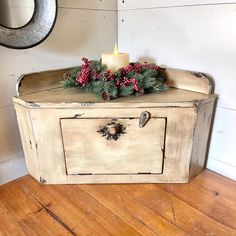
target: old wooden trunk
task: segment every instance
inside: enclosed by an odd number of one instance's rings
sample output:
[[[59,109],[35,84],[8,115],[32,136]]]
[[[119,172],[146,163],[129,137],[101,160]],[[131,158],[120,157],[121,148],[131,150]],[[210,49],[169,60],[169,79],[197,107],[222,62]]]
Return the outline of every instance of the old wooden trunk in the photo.
[[[40,182],[46,184],[99,183],[185,183],[201,172],[204,167],[209,133],[216,96],[211,93],[211,83],[204,74],[172,69],[162,70],[172,87],[165,92],[146,95],[139,97],[134,96],[116,99],[108,102],[99,99],[92,94],[83,92],[75,88],[67,89],[62,89],[62,75],[70,69],[66,69],[25,75],[21,77],[17,85],[18,96],[13,98],[27,166],[29,173]],[[150,114],[150,120],[146,119]]]

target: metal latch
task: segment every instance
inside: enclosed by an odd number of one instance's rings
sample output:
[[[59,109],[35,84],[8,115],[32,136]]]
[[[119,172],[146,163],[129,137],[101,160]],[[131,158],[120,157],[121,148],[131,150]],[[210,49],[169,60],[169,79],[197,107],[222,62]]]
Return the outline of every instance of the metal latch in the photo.
[[[146,125],[149,120],[151,116],[151,114],[149,112],[145,111],[146,112],[142,112],[139,119],[139,127],[142,128]]]

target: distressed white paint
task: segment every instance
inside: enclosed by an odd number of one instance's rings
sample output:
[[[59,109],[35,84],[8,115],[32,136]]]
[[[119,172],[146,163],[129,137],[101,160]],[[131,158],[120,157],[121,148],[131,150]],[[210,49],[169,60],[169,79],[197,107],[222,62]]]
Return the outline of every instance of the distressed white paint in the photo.
[[[58,0],[59,6],[58,18],[54,29],[50,36],[41,44],[34,48],[25,50],[13,50],[0,46],[0,138],[0,182],[4,182],[18,176],[23,173],[24,166],[22,161],[16,158],[22,156],[22,150],[14,111],[12,105],[11,97],[16,94],[15,88],[16,80],[21,74],[50,69],[54,69],[74,66],[80,64],[83,56],[90,58],[99,59],[102,52],[112,50],[114,44],[117,40],[117,21],[116,0],[68,1]],[[13,175],[14,171],[10,171],[11,168],[17,172]],[[18,164],[19,169],[15,169]]]
[[[236,178],[236,157],[235,146],[236,136],[235,132],[236,104],[236,79],[235,81],[236,69],[235,65],[236,57],[236,4],[230,4],[234,1],[218,1],[208,0],[204,2],[200,0],[184,1],[149,1],[139,0],[137,1],[125,0],[118,2],[120,10],[118,14],[118,29],[119,47],[121,51],[128,52],[131,56],[131,60],[136,61],[150,61],[169,67],[201,71],[209,74],[214,78],[216,85],[215,91],[219,96],[217,112],[213,135],[211,142],[211,149],[210,153],[211,161],[208,167],[225,175],[228,165],[231,178]],[[221,173],[221,163],[226,163]],[[195,4],[197,6],[182,6]],[[223,107],[227,109],[219,108]]]

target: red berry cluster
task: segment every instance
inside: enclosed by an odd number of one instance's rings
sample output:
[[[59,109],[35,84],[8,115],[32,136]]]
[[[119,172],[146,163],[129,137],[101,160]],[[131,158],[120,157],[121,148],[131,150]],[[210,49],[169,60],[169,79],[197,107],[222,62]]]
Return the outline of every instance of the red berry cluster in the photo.
[[[89,80],[90,74],[91,61],[90,61],[86,58],[82,58],[82,61],[85,63],[81,66],[81,70],[80,73],[78,73],[76,80],[77,85],[79,85],[81,87],[85,87],[87,84]]]
[[[139,92],[140,90],[140,89],[138,85],[138,80],[134,78],[128,79],[130,78],[125,77],[124,78],[117,80],[116,81],[116,86],[122,88],[123,88],[131,84],[133,84],[133,87],[136,92]]]
[[[145,63],[147,64],[134,63],[130,63],[130,65],[126,67],[120,69],[122,74],[122,75],[126,75],[130,72],[132,72],[141,73],[143,69],[147,69],[158,70],[160,69],[160,67],[156,65],[149,64]]]
[[[138,63],[130,63],[130,65],[126,67],[124,67],[120,69],[122,74],[125,75],[126,75],[130,72],[136,71],[134,72],[139,73],[141,73],[143,67],[144,66]]]
[[[111,70],[107,70],[103,72],[104,76],[106,79],[106,81],[110,81],[115,80],[115,74],[110,71]]]
[[[130,63],[130,65],[126,67],[120,69],[121,73],[123,77],[122,80],[117,80],[116,83],[117,86],[122,88],[127,86],[128,85],[133,84],[133,87],[137,94],[141,94],[143,93],[138,84],[138,80],[134,78],[128,79],[126,76],[127,74],[131,72],[142,73],[142,70],[145,69],[159,70],[160,68],[160,67],[156,65],[147,64],[134,63]]]
[[[131,63],[126,67],[120,68],[117,72],[113,73],[109,70],[102,70],[102,72],[100,68],[98,71],[95,67],[93,70],[93,61],[90,61],[86,58],[82,58],[83,63],[79,72],[77,73],[75,85],[84,88],[92,81],[96,81],[98,80],[102,82],[106,82],[113,81],[118,90],[124,88],[128,86],[132,86],[133,90],[137,95],[141,95],[145,92],[141,85],[139,85],[139,81],[135,78],[135,75],[133,76],[132,77],[133,73],[136,74],[142,74],[146,70],[160,70],[159,66],[154,65],[145,63],[146,64],[135,63]],[[101,95],[102,96],[104,100],[108,100],[112,99],[111,95],[108,91],[104,91]],[[66,74],[64,78],[71,76]],[[128,73],[133,72],[130,74]]]
[[[95,71],[91,73],[91,77],[93,80],[97,80],[100,79],[100,73],[99,73]]]
[[[133,84],[133,87],[136,92],[139,92],[140,90],[138,83],[138,80],[136,79],[131,79]]]
[[[158,70],[161,68],[159,66],[150,64],[145,64],[141,66],[146,69]]]

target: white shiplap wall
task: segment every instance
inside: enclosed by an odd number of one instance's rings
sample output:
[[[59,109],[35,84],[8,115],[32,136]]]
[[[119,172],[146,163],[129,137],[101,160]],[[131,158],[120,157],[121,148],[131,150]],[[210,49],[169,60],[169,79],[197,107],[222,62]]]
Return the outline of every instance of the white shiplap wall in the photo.
[[[236,11],[236,1],[224,0],[134,0],[118,0],[118,28],[119,50],[129,52],[133,61],[151,61],[169,67],[200,71],[210,74],[215,79],[215,91],[219,97],[210,148],[208,163],[208,168],[236,180],[236,128],[235,124],[236,116]]]
[[[101,53],[105,51],[111,51],[117,39],[117,4],[116,0],[82,0],[78,1],[70,0],[58,0],[59,6],[58,18],[54,29],[51,35],[41,44],[35,48],[24,50],[14,50],[5,48],[0,45],[0,184],[4,183],[12,179],[23,175],[26,171],[14,110],[12,104],[11,97],[16,94],[15,89],[15,84],[17,79],[21,74],[50,69],[69,67],[80,64],[83,56],[96,59],[100,58]]]

